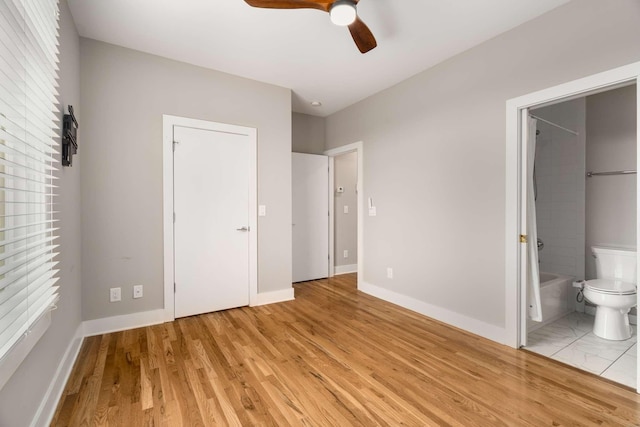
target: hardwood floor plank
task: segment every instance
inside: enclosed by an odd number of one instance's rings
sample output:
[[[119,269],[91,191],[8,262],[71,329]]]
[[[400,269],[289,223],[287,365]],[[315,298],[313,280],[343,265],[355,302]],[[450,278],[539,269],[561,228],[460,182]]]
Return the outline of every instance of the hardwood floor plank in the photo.
[[[151,379],[152,372],[151,363],[151,359],[142,357],[140,363],[140,401],[142,410],[145,410],[153,408],[153,387]]]
[[[527,351],[508,348],[357,291],[355,274],[294,285],[296,300],[266,306],[241,308],[180,319],[173,322],[85,339],[53,419],[52,426],[228,426],[509,426],[640,426],[640,396],[628,388]]]

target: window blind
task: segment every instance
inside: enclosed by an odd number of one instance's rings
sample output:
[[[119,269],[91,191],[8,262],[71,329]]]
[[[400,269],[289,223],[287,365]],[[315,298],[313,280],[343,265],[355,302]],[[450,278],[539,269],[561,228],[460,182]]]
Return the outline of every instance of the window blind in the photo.
[[[55,206],[55,177],[59,128],[60,112],[57,106],[58,38],[58,0],[0,0],[0,360],[30,331],[33,325],[54,306],[58,299],[56,260],[57,256]]]

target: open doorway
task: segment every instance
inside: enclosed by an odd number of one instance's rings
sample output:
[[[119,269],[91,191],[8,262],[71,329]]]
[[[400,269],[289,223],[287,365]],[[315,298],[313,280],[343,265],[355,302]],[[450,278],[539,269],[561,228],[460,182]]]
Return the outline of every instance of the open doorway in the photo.
[[[357,223],[358,213],[357,196],[358,192],[357,183],[357,152],[353,151],[331,158],[333,177],[332,193],[333,201],[333,248],[334,258],[333,269],[334,275],[357,273]]]
[[[329,243],[330,277],[338,274],[357,273],[358,289],[363,277],[363,263],[364,259],[363,246],[363,146],[362,141],[325,151],[325,155],[329,156],[330,167],[329,202]]]
[[[585,297],[583,279],[592,287],[610,273],[596,270],[596,257],[601,264],[608,257],[615,263],[619,263],[620,256],[630,258],[632,270],[628,272],[628,295],[606,297],[628,299],[635,306],[635,265],[637,192],[636,183],[636,86],[630,85],[544,107],[528,109],[535,129],[535,140],[529,140],[534,153],[533,189],[536,223],[535,231],[529,228],[528,237],[535,240],[539,271],[539,312],[536,320],[528,314],[526,349],[631,387],[636,388],[635,358],[637,330],[636,307],[631,307],[631,313],[613,314],[623,320],[613,328],[611,315],[597,328],[596,311],[602,309]],[[619,270],[620,279],[626,273]]]
[[[618,237],[603,237],[596,227],[591,227],[586,223],[602,213],[595,209],[588,213],[590,203],[601,203],[593,195],[587,201],[588,186],[599,187],[604,183],[586,177],[589,166],[598,167],[598,160],[602,163],[602,156],[587,155],[588,133],[586,122],[578,120],[571,123],[575,129],[570,126],[562,126],[562,115],[572,110],[575,116],[588,119],[586,112],[586,97],[611,97],[604,93],[623,90],[633,95],[633,111],[624,110],[633,123],[635,132],[630,143],[635,150],[632,154],[620,154],[627,161],[631,160],[633,165],[607,166],[613,172],[624,170],[636,170],[638,139],[637,129],[638,119],[637,81],[640,74],[640,62],[507,101],[507,187],[506,234],[507,326],[511,343],[516,347],[526,346],[532,322],[527,319],[536,317],[544,323],[544,315],[540,316],[543,296],[532,291],[532,265],[538,265],[538,259],[534,262],[530,260],[532,253],[538,254],[536,237],[527,235],[537,227],[530,221],[537,211],[529,204],[537,190],[531,179],[534,164],[532,157],[534,152],[529,141],[536,145],[535,129],[540,123],[540,137],[546,129],[547,136],[552,135],[551,139],[541,144],[543,149],[545,143],[553,150],[553,132],[557,137],[555,142],[570,141],[562,146],[555,145],[556,154],[564,152],[569,157],[575,155],[571,169],[575,172],[573,178],[555,183],[551,182],[543,183],[543,187],[556,188],[572,185],[575,208],[582,206],[582,211],[574,209],[571,217],[565,212],[564,228],[560,225],[546,224],[541,227],[550,236],[548,240],[556,244],[561,236],[573,241],[571,247],[564,248],[565,256],[575,257],[572,267],[575,271],[558,275],[570,278],[563,286],[566,311],[580,311],[580,305],[570,305],[570,301],[577,292],[571,285],[575,279],[592,278],[592,268],[588,266],[591,240],[610,240],[604,244],[628,246],[628,242],[622,240],[630,238],[635,250],[638,246],[637,226],[639,219],[637,205],[637,174],[623,178],[632,180],[632,190],[633,200],[624,202],[632,205],[632,231],[618,232]],[[634,387],[638,385],[638,359],[636,341],[637,334],[634,329],[631,346],[619,355],[627,354],[627,359],[635,362],[633,367],[626,366],[624,370],[631,371],[631,377],[635,376]],[[542,257],[546,268],[561,260],[568,261],[560,255],[561,250],[556,246],[556,254],[561,256],[552,259],[546,254]],[[605,195],[611,195],[612,189],[618,190],[626,185],[609,182],[611,189],[603,191]],[[561,155],[552,156],[551,162],[562,168]],[[567,228],[578,232],[573,236],[565,236]],[[549,221],[548,213],[542,213],[542,222]],[[638,265],[638,252],[634,250],[635,264]],[[617,155],[610,155],[604,161],[612,161]],[[608,120],[615,118],[610,110]],[[557,207],[564,201],[556,200]],[[609,348],[613,347],[615,341],[611,341]],[[553,120],[553,114],[561,114]],[[594,172],[609,172],[608,169]],[[581,114],[580,105],[585,106]],[[602,367],[602,373],[609,367]],[[562,318],[563,313],[555,313]],[[634,299],[637,305],[637,292]],[[615,346],[620,346],[620,339]],[[560,300],[564,297],[558,294]]]

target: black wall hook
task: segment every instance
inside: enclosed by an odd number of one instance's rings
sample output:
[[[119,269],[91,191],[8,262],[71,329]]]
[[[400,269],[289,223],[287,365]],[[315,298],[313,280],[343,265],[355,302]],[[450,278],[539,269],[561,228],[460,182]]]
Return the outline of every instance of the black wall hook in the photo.
[[[72,166],[72,156],[77,153],[78,146],[77,141],[77,130],[79,126],[74,114],[73,106],[69,105],[68,108],[69,114],[65,114],[63,120],[62,147],[62,166]]]

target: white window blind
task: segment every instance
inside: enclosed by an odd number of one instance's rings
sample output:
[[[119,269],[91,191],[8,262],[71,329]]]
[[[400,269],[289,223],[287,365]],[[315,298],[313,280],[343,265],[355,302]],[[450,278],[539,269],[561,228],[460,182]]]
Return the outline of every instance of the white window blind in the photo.
[[[54,306],[58,299],[56,248],[56,228],[54,216],[56,156],[58,143],[54,140],[59,134],[58,124],[61,117],[57,106],[58,36],[58,0],[0,0],[0,360],[31,330],[36,322]]]

